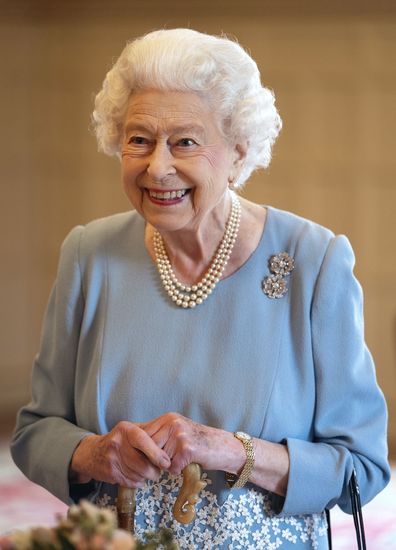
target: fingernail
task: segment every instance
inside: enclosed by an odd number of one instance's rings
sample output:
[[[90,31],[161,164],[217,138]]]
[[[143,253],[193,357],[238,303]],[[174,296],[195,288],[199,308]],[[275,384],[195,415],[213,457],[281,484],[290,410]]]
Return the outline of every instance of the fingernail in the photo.
[[[169,467],[171,463],[169,459],[164,457],[162,459],[161,457],[160,464],[161,468],[165,469],[169,468]]]

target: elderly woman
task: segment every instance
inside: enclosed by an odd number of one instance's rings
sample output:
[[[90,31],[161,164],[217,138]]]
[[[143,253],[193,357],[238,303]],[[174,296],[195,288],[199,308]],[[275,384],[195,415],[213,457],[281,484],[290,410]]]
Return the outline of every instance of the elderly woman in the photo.
[[[325,509],[337,505],[349,512],[348,482],[356,469],[363,503],[373,498],[388,482],[385,402],[376,382],[372,359],[364,343],[361,290],[353,274],[354,256],[347,239],[296,215],[252,203],[236,194],[255,168],[269,166],[272,146],[282,125],[271,92],[262,86],[256,64],[240,46],[232,41],[184,29],[153,32],[128,44],[109,73],[97,98],[93,118],[100,149],[121,159],[123,186],[134,210],[74,228],[63,244],[57,278],[46,314],[41,349],[34,364],[32,401],[20,411],[12,445],[13,458],[26,475],[68,503],[86,497],[99,504],[114,505],[117,485],[136,488],[136,533],[171,526],[182,548],[327,548]],[[171,515],[183,468],[193,461],[201,465],[208,484],[198,500],[196,520],[190,526],[180,526]]]

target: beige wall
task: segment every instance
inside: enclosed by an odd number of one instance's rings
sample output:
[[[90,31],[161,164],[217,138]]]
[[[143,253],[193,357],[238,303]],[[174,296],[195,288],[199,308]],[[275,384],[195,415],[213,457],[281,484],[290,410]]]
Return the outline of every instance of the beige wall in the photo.
[[[59,246],[67,231],[75,224],[129,208],[120,188],[118,161],[96,154],[96,145],[88,130],[93,92],[98,89],[105,74],[127,39],[159,27],[191,26],[206,32],[234,34],[251,52],[261,69],[264,82],[275,90],[284,125],[269,172],[256,174],[244,193],[253,200],[297,212],[350,237],[357,256],[357,273],[366,292],[366,337],[376,360],[379,378],[388,399],[391,416],[391,442],[396,449],[396,279],[395,238],[396,197],[395,168],[396,9],[394,1],[319,2],[290,1],[263,2],[169,1],[23,1],[1,2],[0,14],[2,155],[1,170],[1,303],[0,414],[12,414],[27,398],[31,362],[38,345],[41,319],[56,267]]]

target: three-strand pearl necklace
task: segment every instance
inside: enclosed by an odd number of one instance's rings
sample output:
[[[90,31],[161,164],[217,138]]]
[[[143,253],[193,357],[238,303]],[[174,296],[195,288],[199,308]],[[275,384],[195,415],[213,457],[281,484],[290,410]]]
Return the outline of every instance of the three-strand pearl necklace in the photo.
[[[156,262],[160,277],[167,293],[172,300],[177,306],[185,308],[192,308],[204,302],[212,292],[221,278],[230,257],[236,241],[240,224],[241,212],[241,207],[239,199],[235,193],[232,193],[232,206],[223,237],[220,243],[209,267],[201,281],[191,286],[184,284],[177,279],[166,251],[163,239],[159,232],[155,229],[153,240]]]

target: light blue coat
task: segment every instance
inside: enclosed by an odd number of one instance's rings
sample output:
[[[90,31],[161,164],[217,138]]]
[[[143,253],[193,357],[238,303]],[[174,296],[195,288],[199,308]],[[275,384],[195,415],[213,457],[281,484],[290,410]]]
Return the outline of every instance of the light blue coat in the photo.
[[[100,491],[100,485],[69,488],[67,476],[70,459],[78,442],[89,433],[107,433],[119,420],[146,421],[169,411],[177,411],[197,421],[231,431],[242,430],[254,436],[287,444],[290,455],[290,473],[286,499],[273,498],[281,514],[312,514],[337,504],[350,512],[347,483],[355,467],[364,504],[385,487],[390,475],[387,460],[386,429],[387,416],[384,398],[376,382],[373,361],[364,343],[361,288],[353,275],[354,255],[346,238],[292,214],[269,208],[265,229],[259,247],[237,272],[220,282],[208,300],[194,309],[178,309],[165,295],[155,267],[144,246],[144,220],[136,213],[119,214],[73,229],[63,244],[56,283],[52,292],[44,324],[41,347],[33,369],[32,401],[20,411],[11,451],[16,464],[30,478],[66,502],[92,491]],[[295,259],[295,269],[287,278],[288,292],[283,298],[271,299],[262,291],[261,281],[270,274],[268,263],[270,256],[285,251]],[[223,472],[208,472],[221,502],[227,495]]]

